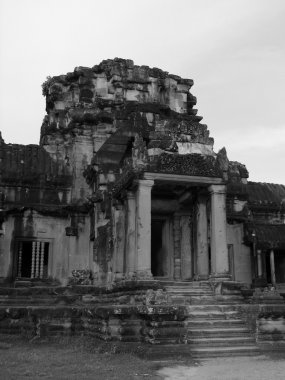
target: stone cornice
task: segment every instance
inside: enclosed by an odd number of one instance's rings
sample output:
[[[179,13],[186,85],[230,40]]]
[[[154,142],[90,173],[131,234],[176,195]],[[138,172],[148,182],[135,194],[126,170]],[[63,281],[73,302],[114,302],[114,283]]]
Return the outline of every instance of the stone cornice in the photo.
[[[144,172],[143,177],[143,178],[147,179],[151,179],[163,182],[172,182],[189,183],[197,185],[206,185],[215,184],[219,185],[224,183],[223,179],[221,178],[210,177],[196,176],[192,176],[177,174],[162,173],[152,172]]]

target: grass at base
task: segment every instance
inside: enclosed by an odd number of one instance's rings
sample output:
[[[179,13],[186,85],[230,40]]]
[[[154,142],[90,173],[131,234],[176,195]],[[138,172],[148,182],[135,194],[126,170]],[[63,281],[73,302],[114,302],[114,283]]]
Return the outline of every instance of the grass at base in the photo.
[[[76,337],[40,339],[31,341],[17,336],[5,335],[0,335],[0,358],[1,380],[20,379],[64,379],[73,380],[77,379],[88,380],[118,380],[139,380],[143,379],[158,380],[163,379],[155,373],[158,367],[151,362],[143,360],[135,356],[131,353],[116,353],[119,347],[114,344],[97,341],[89,337]]]

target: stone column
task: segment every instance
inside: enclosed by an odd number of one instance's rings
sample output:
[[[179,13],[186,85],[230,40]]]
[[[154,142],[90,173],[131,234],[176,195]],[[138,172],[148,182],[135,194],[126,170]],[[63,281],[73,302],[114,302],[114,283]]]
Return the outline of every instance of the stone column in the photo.
[[[137,208],[136,223],[137,237],[136,241],[137,245],[137,276],[139,279],[150,278],[152,277],[151,270],[151,189],[154,183],[154,180],[138,180],[138,187],[136,196]]]
[[[257,274],[258,278],[262,278],[263,271],[262,270],[262,258],[261,254],[262,254],[261,250],[257,250]]]
[[[173,226],[174,254],[174,272],[173,274],[174,280],[180,280],[181,278],[181,244],[180,223],[180,216],[176,215],[175,214],[173,222]]]
[[[115,221],[115,227],[116,235],[114,251],[115,263],[114,262],[115,278],[116,280],[120,280],[124,278],[125,267],[124,263],[125,245],[125,208],[121,205],[117,205],[114,211]],[[112,276],[112,272],[109,275],[110,279]],[[111,247],[109,247],[109,253],[111,251]]]
[[[199,196],[197,206],[197,253],[196,257],[197,261],[196,263],[197,273],[200,279],[207,279],[209,275],[209,264],[208,241],[207,217],[206,208],[206,196]]]
[[[135,274],[137,262],[136,264],[136,207],[135,194],[132,192],[127,192],[127,215],[126,238],[126,270],[127,278],[132,278]]]
[[[273,248],[270,252],[270,263],[271,277],[271,281],[273,286],[277,285],[276,284],[275,267],[274,251]]]
[[[229,279],[229,264],[227,244],[226,235],[226,185],[211,185],[209,189],[211,196],[211,277],[219,279]]]
[[[190,280],[193,276],[193,271],[192,248],[192,232],[193,234],[192,225],[192,219],[191,215],[181,215],[180,219],[180,223],[178,226],[178,232],[176,235],[176,230],[174,230],[174,234],[175,240],[174,245],[177,246],[177,242],[176,239],[178,239],[178,251],[180,245],[180,253],[177,258],[181,255],[180,265],[181,269],[181,280]],[[180,274],[180,267],[178,272]],[[175,217],[174,220],[175,222]]]

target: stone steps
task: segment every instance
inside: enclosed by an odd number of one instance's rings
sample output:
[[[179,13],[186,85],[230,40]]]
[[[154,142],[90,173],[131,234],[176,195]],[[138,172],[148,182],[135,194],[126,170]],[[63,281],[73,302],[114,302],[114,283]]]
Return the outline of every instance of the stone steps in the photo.
[[[240,319],[220,319],[210,318],[208,319],[202,319],[204,320],[196,319],[198,320],[192,319],[188,319],[185,321],[185,325],[189,328],[200,329],[212,327],[224,327],[231,326],[229,327],[244,325],[244,321]]]
[[[222,347],[217,347],[219,346],[211,347],[191,347],[191,356],[194,358],[202,359],[207,358],[222,357],[235,356],[256,356],[260,354],[258,347],[255,345],[240,345],[242,346]]]
[[[188,314],[188,319],[220,319],[224,320],[235,319],[239,318],[239,313],[236,311],[216,311],[206,310],[204,311],[189,311]]]
[[[250,336],[229,336],[227,337],[215,337],[199,338],[201,337],[191,338],[187,340],[188,344],[190,344],[196,347],[220,347],[220,346],[224,347],[241,346],[247,344],[254,345],[254,338]]]
[[[190,303],[194,305],[196,304],[201,305],[201,304],[208,305],[220,305],[227,304],[231,305],[236,304],[243,304],[245,299],[241,296],[237,295],[217,295],[215,296],[209,296],[191,297],[190,302]]]
[[[190,298],[191,297],[207,297],[205,296],[211,297],[212,295],[212,293],[207,291],[208,292],[196,291],[186,291],[182,292],[176,291],[178,292],[167,292],[173,297],[177,297],[181,296]]]
[[[212,312],[226,312],[237,311],[237,307],[238,308],[236,305],[226,304],[209,304],[211,305],[203,304],[196,304],[192,305],[193,304],[185,306],[188,313],[194,312],[205,312],[203,311]]]
[[[169,294],[173,304],[186,305],[184,306],[193,305],[207,305],[205,306],[214,305],[235,305],[244,304],[244,298],[240,296],[224,296],[202,295],[185,295],[181,294],[173,295]]]
[[[247,327],[241,326],[236,327],[230,326],[232,327],[214,327],[216,328],[211,327],[200,329],[194,329],[188,330],[188,335],[191,339],[197,337],[201,337],[201,339],[205,338],[207,339],[211,339],[215,337],[219,338],[220,337],[247,337],[251,334],[250,333]]]
[[[186,341],[189,346],[189,351],[192,357],[201,359],[215,357],[246,355],[256,355],[260,352],[255,344],[255,341],[245,323],[240,317],[238,305],[246,303],[239,289],[227,289],[221,294],[215,294],[209,283],[204,283],[202,287],[190,285],[188,287],[180,286],[167,287],[167,292],[169,293],[174,304],[176,303],[185,305],[187,317],[184,323],[186,330]]]
[[[185,287],[199,288],[203,287],[207,287],[208,288],[210,286],[208,281],[164,281],[162,280],[159,282],[161,286],[174,288]]]
[[[158,327],[154,322],[146,326],[145,338],[148,337],[151,349],[148,345],[147,351],[163,358],[169,355],[173,358],[181,356],[201,358],[236,355],[253,355],[259,353],[254,340],[244,322],[240,317],[238,305],[243,304],[245,299],[239,293],[215,295],[208,282],[177,283],[165,286],[170,299],[171,307],[182,304],[183,318],[186,312],[186,320],[177,321],[167,320],[161,323],[157,321]],[[80,286],[78,287],[60,287],[49,288],[41,287],[17,288],[5,290],[0,288],[0,314],[9,309],[7,323],[2,324],[2,329],[17,333],[25,327],[21,323],[31,323],[30,318],[24,316],[33,315],[41,321],[42,329],[46,329],[48,334],[79,332],[83,331],[88,320],[90,332],[94,328],[95,333],[105,337],[104,329],[107,328],[101,320],[101,316],[94,320],[94,327],[89,320],[89,314],[84,313],[90,307],[96,307],[100,301],[102,311],[104,303],[110,308],[118,303],[120,309],[127,305],[125,292],[110,294],[101,294],[100,290],[90,286]],[[119,319],[110,317],[109,326],[122,339],[131,340],[129,335],[120,336],[122,329],[134,331],[129,325],[122,325],[119,332]],[[20,321],[18,316],[23,314],[24,320]],[[142,294],[138,303],[143,301]],[[136,322],[139,326],[141,322]]]
[[[201,319],[193,320],[188,318],[185,323],[187,327],[187,342],[190,346],[191,355],[195,358],[200,358],[245,355],[256,355],[259,351],[254,339],[251,335],[249,330],[246,326],[244,321],[238,318],[236,319],[218,319],[211,317],[207,317],[207,319]]]

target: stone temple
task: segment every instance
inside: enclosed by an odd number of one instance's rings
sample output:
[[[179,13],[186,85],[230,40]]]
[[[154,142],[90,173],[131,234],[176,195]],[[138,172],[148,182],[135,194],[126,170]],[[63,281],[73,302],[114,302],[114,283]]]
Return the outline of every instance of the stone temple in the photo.
[[[144,343],[160,352],[175,350],[196,356],[220,354],[245,352],[255,352],[263,347],[285,347],[285,329],[285,189],[283,185],[251,182],[245,165],[228,159],[225,147],[216,153],[213,148],[214,140],[195,109],[196,99],[190,91],[194,82],[155,68],[134,65],[133,61],[116,58],[103,61],[91,68],[77,67],[73,72],[47,79],[42,86],[46,102],[46,114],[42,125],[39,145],[6,144],[0,135],[0,332],[20,332],[27,323],[31,331],[51,333],[90,333],[102,339]],[[44,302],[55,307],[44,313]],[[35,323],[44,328],[35,330]]]

